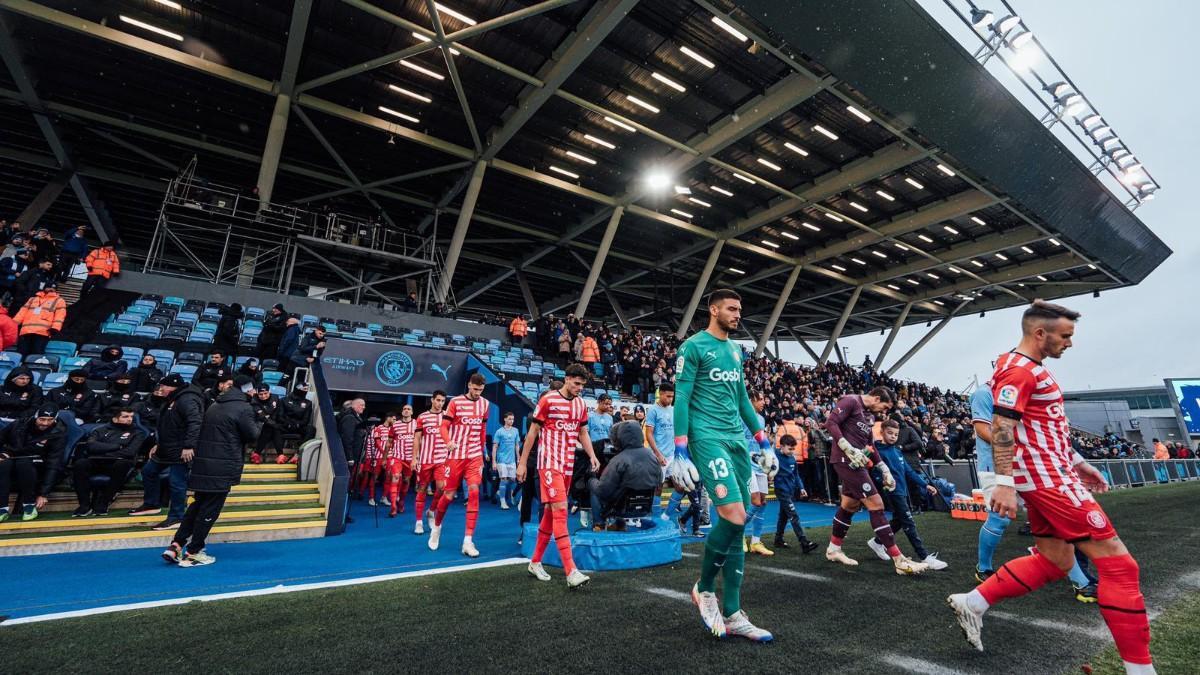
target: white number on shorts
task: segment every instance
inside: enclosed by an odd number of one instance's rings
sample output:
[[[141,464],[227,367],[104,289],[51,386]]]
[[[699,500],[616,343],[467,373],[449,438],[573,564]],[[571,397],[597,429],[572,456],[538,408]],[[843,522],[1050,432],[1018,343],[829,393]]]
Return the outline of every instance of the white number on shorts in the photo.
[[[552,486],[552,479],[553,479],[552,475],[549,471],[545,471],[543,475],[544,475],[544,479],[547,486]]]
[[[720,479],[729,476],[729,469],[726,461],[722,457],[709,461],[708,466],[714,478]]]
[[[1089,491],[1082,484],[1074,484],[1068,485],[1064,484],[1059,486],[1059,491],[1063,493],[1072,503],[1075,507],[1081,507],[1083,502],[1094,501]]]

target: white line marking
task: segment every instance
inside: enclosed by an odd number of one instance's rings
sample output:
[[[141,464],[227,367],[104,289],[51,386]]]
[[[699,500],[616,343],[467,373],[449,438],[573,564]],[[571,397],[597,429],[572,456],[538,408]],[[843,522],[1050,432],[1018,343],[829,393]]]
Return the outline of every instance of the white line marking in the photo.
[[[700,554],[693,553],[687,552],[682,552],[681,555],[686,558],[697,558],[701,557]]]
[[[897,668],[904,671],[926,675],[963,675],[966,671],[955,668],[949,668],[932,662],[894,653],[886,653],[881,656],[880,661],[888,666]]]
[[[1180,576],[1179,583],[1183,585],[1200,588],[1200,571],[1196,571]]]
[[[683,601],[691,603],[691,597],[689,593],[679,591],[660,587],[651,587],[645,589],[645,591],[660,596]]]
[[[150,608],[185,604],[194,601],[207,602],[235,598],[263,596],[374,583],[401,579],[528,563],[529,558],[507,558],[499,560],[462,565],[357,578],[293,585],[282,585],[266,588],[190,597],[168,599],[108,606],[9,619],[0,622],[0,626],[7,626]]]
[[[778,568],[765,566],[756,566],[750,568],[755,571],[762,571],[783,576],[797,578],[809,581],[826,582],[830,582],[831,578],[825,576],[782,568]]]
[[[1109,632],[1105,627],[1070,624],[1049,620],[1025,617],[1006,612],[993,610],[988,612],[985,616],[1021,623],[1039,628],[1064,632],[1083,636],[1094,639],[1109,640]]]

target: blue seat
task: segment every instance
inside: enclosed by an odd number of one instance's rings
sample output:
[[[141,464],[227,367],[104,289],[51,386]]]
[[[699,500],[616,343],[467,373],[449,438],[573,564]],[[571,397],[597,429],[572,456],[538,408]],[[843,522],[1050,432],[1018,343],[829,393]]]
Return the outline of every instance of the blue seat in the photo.
[[[41,383],[42,388],[47,391],[54,388],[61,386],[68,380],[68,374],[64,372],[58,372],[56,373],[49,373],[45,375]]]
[[[199,314],[192,311],[181,311],[176,315],[175,320],[178,321],[185,321],[189,322],[194,326],[199,320]]]
[[[354,335],[358,336],[367,337],[372,337],[372,334],[368,328],[364,327],[354,328]]]
[[[198,321],[192,330],[196,331],[216,333],[218,327],[216,323],[204,321]]]
[[[186,351],[179,353],[175,361],[176,365],[182,364],[187,365],[193,365],[197,366],[205,361],[205,357],[203,353]]]
[[[211,344],[215,337],[215,333],[197,330],[191,333],[188,339],[188,342],[207,344]]]
[[[195,365],[177,363],[170,368],[170,373],[175,373],[181,375],[185,380],[190,382],[191,379],[199,367]]]
[[[161,304],[174,306],[178,308],[182,308],[186,304],[186,300],[184,298],[176,296],[168,296],[163,299]]]
[[[17,352],[0,352],[0,364],[5,364],[12,368],[20,364],[24,360],[24,356]]]
[[[75,356],[69,357],[62,357],[59,362],[58,367],[58,372],[68,372],[72,370],[83,368],[90,360],[91,357]]]
[[[372,333],[378,333],[384,331],[382,324],[378,323],[370,323],[365,327]]]
[[[412,329],[410,332],[414,334],[419,336],[423,336],[427,333],[422,329]]]
[[[318,316],[312,315],[304,314],[301,318],[301,324],[317,324],[321,322]]]
[[[153,339],[157,339],[161,336],[162,328],[158,326],[152,326],[142,325],[133,330],[132,335],[136,337],[141,337]]]
[[[76,344],[72,342],[53,340],[48,342],[45,349],[45,353],[52,354],[62,357],[70,356],[74,356],[76,352]]]
[[[135,304],[129,306],[125,311],[125,313],[139,315],[145,317],[151,315],[154,309],[153,307]]]
[[[24,358],[24,364],[31,367],[35,365],[48,367],[49,372],[57,369],[60,360],[58,356],[46,354],[31,354]]]
[[[80,356],[97,357],[101,355],[106,345],[95,343],[85,343],[79,350],[78,355]]]
[[[243,331],[246,332],[252,331],[261,332],[264,324],[261,320],[246,320],[243,324]]]
[[[284,373],[277,371],[263,371],[263,382],[271,386],[276,386],[281,382],[284,376]]]
[[[257,320],[261,322],[265,317],[267,311],[262,308],[255,307],[248,307],[243,311],[247,320]]]
[[[142,297],[134,301],[131,306],[148,307],[152,311],[157,308],[159,304],[158,301],[144,297]]]
[[[276,385],[270,385],[270,392],[275,395],[281,398],[287,396],[287,391],[284,387]]]

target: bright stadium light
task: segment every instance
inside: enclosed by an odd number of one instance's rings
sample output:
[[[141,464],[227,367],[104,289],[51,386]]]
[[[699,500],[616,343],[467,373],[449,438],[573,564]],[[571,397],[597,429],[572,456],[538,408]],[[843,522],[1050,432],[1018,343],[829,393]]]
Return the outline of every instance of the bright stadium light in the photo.
[[[656,114],[660,112],[659,108],[635,96],[627,94],[626,99],[630,102],[644,109]]]
[[[630,132],[637,132],[636,128],[628,124],[609,116],[604,116],[603,119],[614,126]]]
[[[954,235],[958,235],[959,231],[955,228],[949,225],[943,225],[943,229],[950,234]]]
[[[901,291],[900,287],[890,283],[886,285],[889,288],[896,291]]]
[[[584,134],[584,138],[589,141],[595,144],[605,147],[609,149],[615,149],[616,145],[608,141],[592,135],[588,134]]]
[[[816,232],[820,232],[821,228],[811,223],[807,222],[802,222],[802,226],[812,231]]]
[[[939,163],[935,166],[938,170],[947,176],[952,177],[956,176],[956,173],[948,167],[943,164]]]
[[[867,207],[863,205],[853,201],[849,202],[850,207],[865,213],[869,211]]]
[[[824,212],[824,216],[836,222],[844,222],[843,218],[837,215],[830,212]]]
[[[651,170],[644,175],[643,181],[647,189],[653,192],[659,193],[664,192],[672,186],[673,181],[670,175],[661,170]]]
[[[728,23],[716,16],[713,16],[711,20],[714,24],[732,36],[740,42],[746,42],[749,38]]]
[[[719,186],[712,185],[707,186],[713,191],[718,193],[729,197],[733,197],[734,193],[726,189]]]
[[[419,119],[415,117],[384,106],[378,106],[379,111],[413,123],[420,123]]]
[[[697,62],[705,66],[710,69],[715,68],[715,63],[697,52],[686,46],[680,46],[679,49],[681,52]]]
[[[855,257],[856,258],[851,258],[852,262],[853,262],[860,265],[864,265],[868,264],[864,261],[860,259]]]
[[[1016,15],[1008,15],[1002,19],[997,23],[993,25],[993,31],[1000,35],[1004,35],[1021,23],[1020,17]]]
[[[694,217],[693,214],[680,210],[681,209],[671,208],[670,212],[680,216],[686,218],[690,219]]]
[[[732,174],[734,178],[750,184],[756,184],[756,181],[742,174],[734,172]]]
[[[691,191],[690,187],[685,186],[677,184],[673,186],[674,191],[676,195],[690,195]]]
[[[737,268],[731,267],[729,267],[728,270],[729,272],[741,275],[745,275],[745,271],[742,270]]]
[[[762,239],[761,242],[762,244],[777,250],[780,246],[779,244],[766,239]]]
[[[406,60],[399,61],[400,65],[438,80],[445,80],[444,76],[420,65]]]
[[[158,4],[177,10],[182,10],[182,5],[174,0],[153,0]]]
[[[695,197],[688,197],[688,201],[694,204],[707,208],[711,208],[712,204],[708,202],[702,200]]]
[[[847,269],[839,265],[835,264],[831,264],[831,267],[836,270],[840,272],[845,272],[848,270]]]
[[[782,167],[768,160],[761,158],[757,158],[756,161],[761,164],[773,170],[777,171],[781,171]]]
[[[657,72],[652,72],[652,78],[681,93],[686,91],[686,87],[662,74]]]
[[[550,165],[548,170],[550,170],[573,179],[577,179],[580,178],[579,174],[570,171],[559,167],[554,165]]]
[[[839,136],[833,132],[823,126],[818,124],[813,126],[812,130],[817,132],[825,136],[830,139],[835,141],[839,139]]]
[[[780,232],[783,237],[796,241],[800,239],[797,235],[787,231]]]
[[[432,99],[428,97],[413,91],[390,83],[387,87],[392,91],[399,93],[414,99],[426,103],[430,103]]]
[[[568,156],[572,158],[586,163],[592,165],[598,164],[596,160],[571,150],[569,150],[564,153]]]
[[[927,243],[934,243],[933,239],[927,235],[923,234],[917,234],[918,238]]]
[[[790,142],[785,142],[784,145],[786,148],[800,155],[805,157],[810,156],[808,152],[802,148]]]
[[[477,22],[468,16],[450,8],[440,3],[435,2],[434,5],[439,12],[452,17],[468,25],[474,26]]]
[[[415,31],[411,33],[413,37],[423,42],[432,42],[432,38],[431,38]],[[450,49],[451,54],[456,56],[461,55],[461,52],[451,47]]]
[[[886,259],[888,256],[884,253],[880,251],[874,250],[870,252],[875,256]]]
[[[164,29],[120,14],[118,17],[120,21],[143,29],[159,35],[179,41],[185,40],[182,35]]]
[[[858,118],[865,123],[873,122],[872,121],[871,117],[852,105],[848,105],[846,108],[848,112],[849,112]]]
[[[886,192],[882,190],[876,190],[875,193],[880,197],[890,202],[895,202],[895,197]]]

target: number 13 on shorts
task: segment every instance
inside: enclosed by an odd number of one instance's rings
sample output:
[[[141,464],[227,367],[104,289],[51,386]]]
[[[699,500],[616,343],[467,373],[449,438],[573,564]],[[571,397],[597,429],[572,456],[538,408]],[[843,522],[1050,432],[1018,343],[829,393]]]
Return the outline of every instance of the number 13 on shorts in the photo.
[[[731,474],[726,460],[722,458],[717,458],[708,462],[708,467],[714,479],[719,479],[727,477]]]

